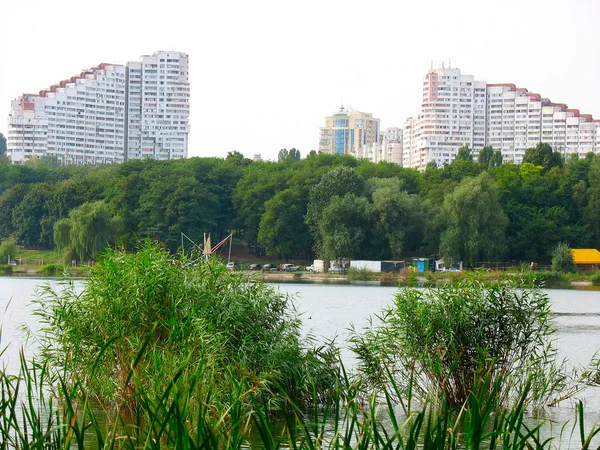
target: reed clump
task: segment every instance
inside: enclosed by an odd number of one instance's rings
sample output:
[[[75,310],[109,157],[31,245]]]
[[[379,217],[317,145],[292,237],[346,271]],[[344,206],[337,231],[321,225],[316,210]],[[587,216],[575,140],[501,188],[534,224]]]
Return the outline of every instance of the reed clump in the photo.
[[[348,280],[355,281],[366,281],[371,280],[375,278],[375,274],[371,271],[365,268],[348,268],[347,274]]]
[[[532,380],[528,401],[536,405],[550,404],[556,399],[577,391],[573,377],[563,371],[561,364],[557,363],[553,335],[555,331],[548,295],[531,284],[509,282],[491,283],[483,280],[481,274],[475,274],[464,279],[432,289],[401,288],[393,305],[382,312],[380,324],[369,327],[362,333],[355,331],[351,338],[351,345],[359,360],[358,372],[367,385],[378,390],[392,382],[400,383],[404,390],[426,401],[433,396],[442,396],[449,405],[460,405],[465,403],[475,388],[475,383],[486,375],[489,379],[490,395],[498,396],[501,405],[517,399],[527,380]],[[414,384],[407,384],[407,380],[413,380]]]
[[[134,254],[116,249],[107,249],[93,269],[83,292],[77,292],[72,282],[67,281],[56,290],[47,285],[37,300],[37,314],[44,325],[38,337],[41,344],[43,362],[57,373],[65,373],[68,384],[84,390],[102,404],[129,405],[133,412],[140,403],[139,393],[144,392],[150,399],[161,395],[177,375],[177,390],[193,386],[194,400],[201,398],[209,391],[224,402],[233,383],[247,383],[255,388],[255,393],[275,404],[281,399],[281,389],[273,390],[272,386],[281,386],[286,395],[298,402],[310,398],[318,399],[326,397],[336,378],[335,354],[328,346],[314,348],[311,341],[301,339],[299,319],[288,298],[277,293],[269,285],[248,282],[245,276],[227,271],[222,263],[172,254],[157,243],[146,241]]]

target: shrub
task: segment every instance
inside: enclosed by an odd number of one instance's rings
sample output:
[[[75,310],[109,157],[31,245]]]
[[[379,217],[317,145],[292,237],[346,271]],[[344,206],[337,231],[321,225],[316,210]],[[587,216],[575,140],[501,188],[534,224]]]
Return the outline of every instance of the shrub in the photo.
[[[590,281],[591,281],[593,285],[597,286],[600,285],[600,272],[597,272],[590,277]]]
[[[552,270],[556,272],[569,273],[576,272],[577,268],[574,262],[572,253],[571,249],[567,243],[561,242],[553,249],[551,253],[552,257]]]
[[[63,266],[59,264],[46,264],[41,267],[38,271],[38,273],[44,276],[53,276],[61,274],[64,272],[64,266]]]
[[[347,272],[348,279],[354,281],[363,281],[372,280],[374,273],[369,270],[365,268],[359,268],[361,269],[353,268],[349,268]]]
[[[554,375],[558,372],[554,360],[555,350],[550,337],[554,331],[548,296],[539,289],[522,289],[526,286],[486,282],[476,276],[434,289],[419,289],[401,288],[393,306],[384,310],[381,325],[369,327],[362,336],[354,333],[351,338],[351,347],[358,357],[358,369],[364,380],[371,386],[380,388],[389,383],[397,383],[424,399],[441,395],[450,405],[459,405],[465,402],[476,381],[489,374],[491,388],[500,382],[502,387],[497,393],[502,403],[523,387],[523,380],[535,375],[532,400],[545,400],[567,380]],[[406,385],[406,380],[415,379],[414,385]]]
[[[535,274],[537,279],[538,279],[542,282],[553,283],[565,283],[569,282],[569,277],[563,272],[556,271],[540,271]]]
[[[194,264],[180,255],[174,256],[157,244],[146,242],[136,253],[130,254],[120,250],[107,250],[92,270],[84,291],[78,294],[71,283],[57,291],[48,286],[42,292],[37,313],[46,324],[40,338],[45,360],[68,373],[102,401],[120,404],[133,398],[136,391],[142,390],[150,395],[161,393],[177,374],[182,383],[195,381],[200,396],[209,385],[224,393],[235,378],[259,387],[259,391],[268,398],[276,399],[272,386],[281,386],[291,398],[320,400],[336,382],[333,364],[334,354],[327,346],[320,350],[310,348],[310,341],[300,340],[300,320],[292,310],[288,298],[277,293],[270,286],[260,283],[249,283],[244,276],[227,270],[223,264],[199,258]]]
[[[389,283],[394,282],[394,283],[398,280],[399,276],[399,274],[398,273],[390,272],[382,272],[379,277],[382,282]]]
[[[418,285],[418,279],[416,274],[414,270],[409,270],[403,283],[404,286],[413,287],[417,287]]]
[[[17,248],[15,243],[12,239],[8,239],[0,244],[0,264],[9,264],[9,259],[15,259],[17,252]]]
[[[511,282],[516,282],[541,287],[547,284],[560,284],[569,282],[569,276],[564,273],[553,271],[536,271],[532,272],[521,272],[513,274],[506,273],[499,279]]]
[[[12,275],[13,271],[13,267],[11,265],[7,264],[0,264],[0,275]]]

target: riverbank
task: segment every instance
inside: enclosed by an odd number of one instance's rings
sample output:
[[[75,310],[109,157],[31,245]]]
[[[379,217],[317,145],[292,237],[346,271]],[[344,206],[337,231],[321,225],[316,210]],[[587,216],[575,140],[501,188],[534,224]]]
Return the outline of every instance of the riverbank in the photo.
[[[318,273],[303,271],[291,272],[269,271],[240,271],[248,276],[251,280],[272,283],[317,283],[348,284],[352,283],[367,284],[374,283],[385,286],[404,286],[431,287],[442,284],[451,283],[465,276],[469,272],[428,272],[424,274],[407,271],[399,273],[351,273],[346,274],[324,273]],[[562,274],[542,271],[536,272],[509,272],[489,271],[483,273],[484,279],[491,281],[512,278],[527,279],[537,284],[544,283],[546,287],[596,290],[600,290],[600,286],[596,285],[591,281],[594,273],[588,273]],[[42,266],[36,265],[20,265],[14,266],[0,265],[0,276],[31,277],[62,277],[65,273],[76,278],[88,278],[92,266],[65,266],[58,264],[47,264]]]
[[[275,283],[289,283],[293,282],[324,283],[375,282],[382,285],[393,286],[398,285],[428,287],[440,284],[451,283],[465,276],[469,272],[447,272],[422,274],[411,272],[392,274],[387,273],[383,274],[372,273],[357,277],[351,274],[338,274],[303,272],[246,272],[252,279]],[[600,289],[600,286],[595,286],[590,279],[592,275],[570,274],[556,274],[545,272],[501,272],[492,271],[484,273],[484,279],[491,281],[518,277],[523,278],[530,277],[535,283],[544,279],[544,284],[549,287],[584,289]]]

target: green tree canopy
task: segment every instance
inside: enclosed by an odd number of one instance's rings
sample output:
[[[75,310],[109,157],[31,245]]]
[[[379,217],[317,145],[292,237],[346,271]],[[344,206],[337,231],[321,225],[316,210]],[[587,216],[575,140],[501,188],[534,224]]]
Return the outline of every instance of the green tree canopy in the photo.
[[[373,179],[369,180],[373,190],[372,199],[372,208],[377,224],[377,228],[383,241],[390,251],[388,257],[399,259],[405,249],[415,250],[418,246],[422,237],[423,221],[419,198],[400,189],[402,185],[399,179],[391,178],[389,179]],[[381,252],[385,254],[385,248]]]
[[[562,168],[564,165],[564,161],[562,156],[559,152],[554,152],[550,145],[546,143],[540,143],[535,147],[526,149],[524,154],[523,163],[531,163],[536,166],[542,166],[545,172],[554,167]]]
[[[318,221],[319,235],[322,240],[319,250],[318,256],[328,260],[336,260],[344,258],[353,259],[360,258],[368,255],[369,246],[373,243],[372,232],[374,225],[372,218],[371,206],[366,198],[357,196],[353,194],[347,194],[342,197],[334,196],[322,213]]]
[[[243,176],[237,184],[233,192],[233,202],[237,215],[236,224],[238,228],[244,230],[245,236],[249,244],[256,244],[258,240],[258,236],[260,223],[265,210],[265,204],[269,200],[278,192],[285,189],[287,177],[285,172],[280,164],[269,162],[256,162],[247,168]]]
[[[7,239],[0,244],[0,264],[5,264],[9,263],[13,259],[15,259],[17,252],[17,247],[13,239]]]
[[[441,212],[444,230],[441,238],[440,253],[445,258],[455,261],[463,261],[468,265],[472,266],[479,260],[493,261],[501,258],[505,250],[505,232],[508,221],[498,200],[496,185],[488,174],[484,172],[475,178],[467,178],[451,193],[446,195]]]
[[[301,157],[300,151],[295,148],[290,148],[292,149],[288,150],[285,148],[279,151],[278,156],[278,162],[282,162],[287,160],[298,161],[302,158]]]
[[[217,199],[207,190],[205,186],[193,177],[186,177],[178,178],[171,177],[157,179],[149,185],[148,189],[141,194],[137,213],[139,220],[139,230],[142,235],[157,238],[166,243],[173,251],[180,246],[182,232],[196,242],[200,242],[204,232],[217,232],[214,217],[219,205]]]
[[[91,203],[86,203],[72,210],[67,218],[57,221],[54,225],[54,240],[58,248],[67,251],[67,259],[75,258],[81,261],[88,261],[94,259],[99,252],[105,249],[107,245],[116,243],[122,228],[122,223],[119,218],[113,216],[108,205],[103,200]]]
[[[310,191],[309,202],[305,219],[308,226],[315,241],[315,251],[318,255],[325,254],[331,255],[333,253],[323,250],[325,236],[321,233],[327,228],[323,227],[321,219],[326,209],[334,197],[343,197],[349,194],[359,197],[363,196],[366,192],[366,184],[364,178],[357,173],[356,169],[344,166],[339,166],[329,171],[322,177],[320,182]],[[350,256],[346,255],[338,254],[337,256]]]
[[[502,155],[501,151],[497,150],[495,151],[492,146],[484,146],[480,151],[478,157],[478,162],[484,167],[489,170],[493,168],[498,167],[502,164]]]
[[[0,132],[0,156],[6,154],[7,150],[7,141],[5,136]]]
[[[473,161],[473,158],[472,153],[468,146],[463,146],[459,148],[455,159],[461,161],[459,160],[466,161]]]
[[[593,246],[596,248],[600,248],[600,160],[597,156],[590,165],[588,180],[589,186],[586,193],[587,200],[587,204],[585,207],[583,217],[591,233],[593,241]]]
[[[20,244],[29,245],[40,245],[51,246],[53,241],[52,236],[53,222],[48,212],[48,202],[52,197],[55,186],[48,183],[37,183],[31,185],[28,189],[21,202],[17,205],[13,211],[13,217],[14,233],[16,241]]]
[[[312,239],[304,219],[306,208],[306,197],[300,189],[288,188],[278,193],[265,203],[265,212],[261,219],[258,237],[260,242],[265,248],[269,255],[282,255],[286,260],[290,257],[301,252],[310,252],[312,244]]]
[[[29,189],[29,185],[20,183],[11,187],[0,196],[0,239],[6,239],[15,232],[15,227],[13,219],[13,214],[15,210],[22,202]]]

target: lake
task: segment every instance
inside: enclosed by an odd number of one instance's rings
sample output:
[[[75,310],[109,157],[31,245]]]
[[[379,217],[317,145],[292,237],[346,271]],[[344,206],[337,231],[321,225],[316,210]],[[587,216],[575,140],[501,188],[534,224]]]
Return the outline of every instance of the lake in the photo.
[[[291,295],[302,318],[304,333],[313,335],[320,342],[336,338],[336,342],[342,346],[342,356],[348,367],[354,362],[351,352],[343,348],[343,342],[353,324],[358,331],[367,325],[369,317],[381,311],[384,306],[391,303],[398,288],[380,286],[376,284],[314,284],[282,283],[274,285],[280,292]],[[588,364],[600,346],[600,291],[560,290],[546,290],[550,296],[558,330],[557,345],[561,359],[566,357],[570,366],[583,366]],[[25,346],[25,354],[30,357],[35,349],[35,342],[26,340],[22,328],[26,326],[33,331],[40,329],[31,304],[36,288],[50,281],[42,278],[0,277],[0,321],[2,325],[1,346],[7,348],[0,358],[0,362],[10,373],[17,373],[19,366],[19,348]],[[600,411],[600,389],[587,389],[580,397],[586,400],[586,419],[591,427]],[[565,401],[558,407],[549,409],[550,416],[560,424],[574,417],[573,401]]]

